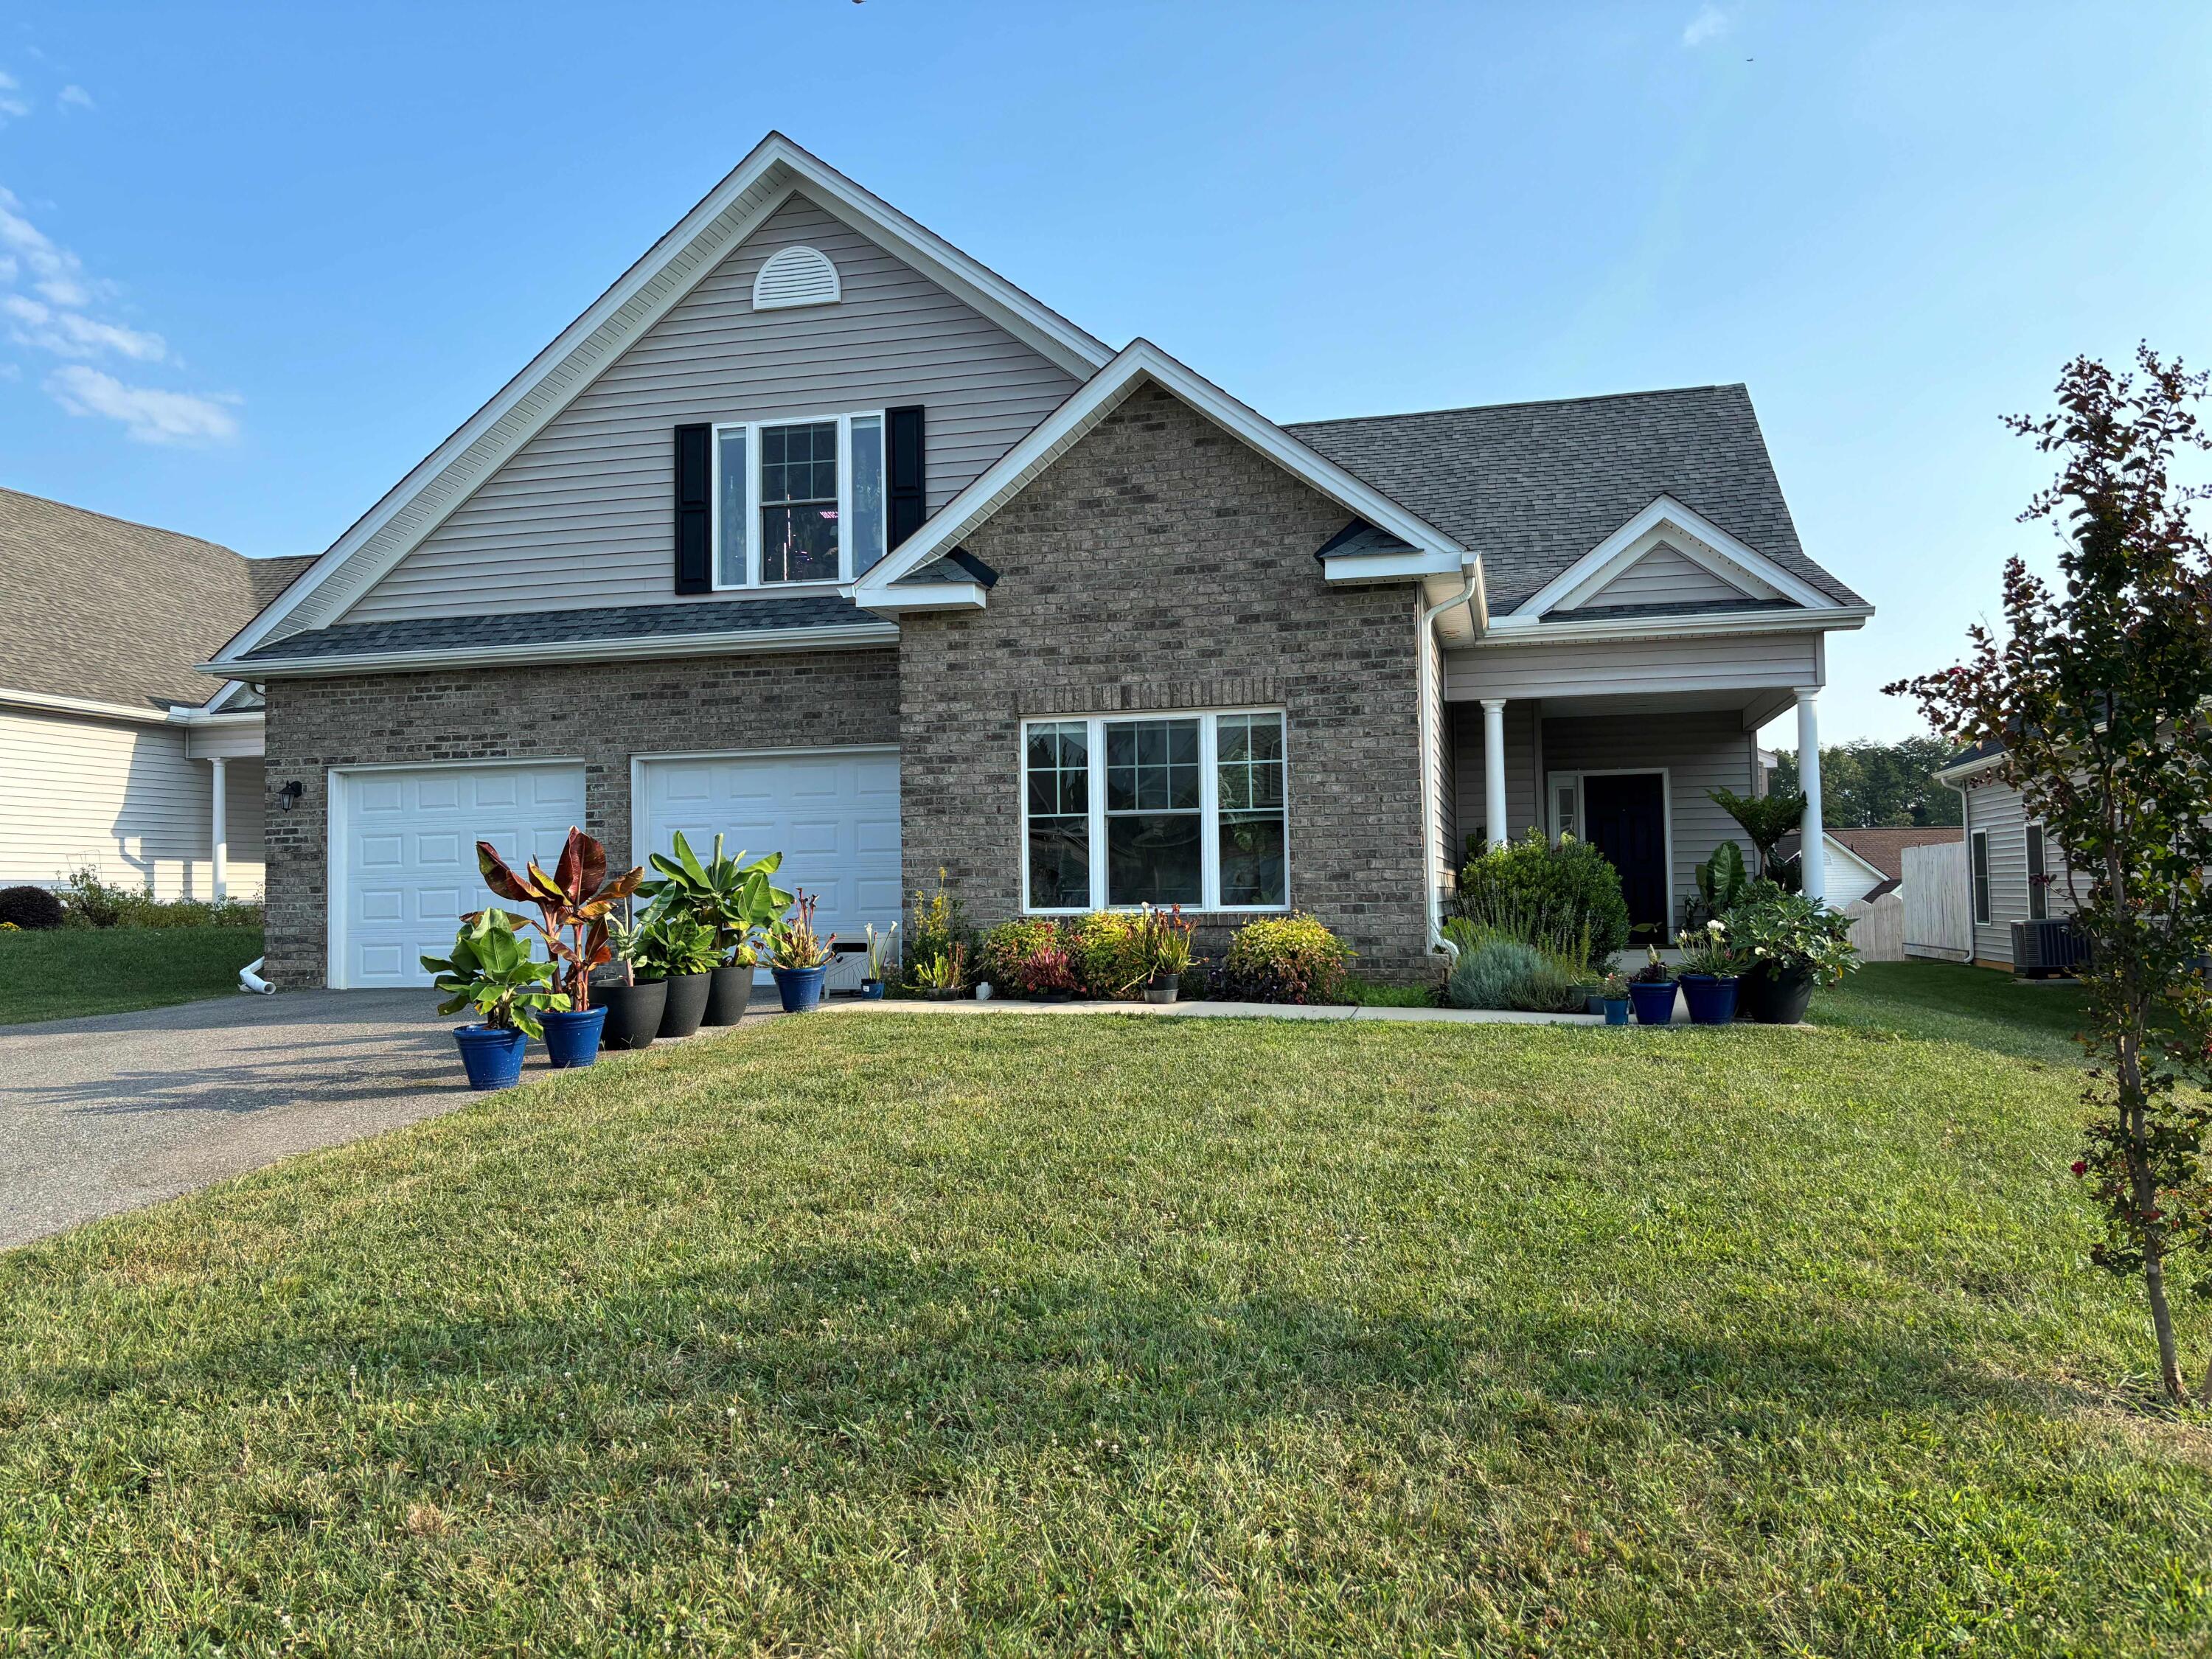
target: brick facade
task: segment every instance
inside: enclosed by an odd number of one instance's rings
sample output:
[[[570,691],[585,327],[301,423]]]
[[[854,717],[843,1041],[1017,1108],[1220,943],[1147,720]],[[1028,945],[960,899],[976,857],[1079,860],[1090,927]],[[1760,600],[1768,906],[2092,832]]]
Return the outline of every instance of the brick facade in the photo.
[[[1426,946],[1419,791],[1416,591],[1407,586],[1330,589],[1314,552],[1347,522],[1346,511],[1254,453],[1166,392],[1149,385],[1139,390],[964,542],[968,550],[1001,573],[986,611],[902,618],[900,662],[903,858],[909,891],[944,868],[974,921],[987,925],[1015,914],[1020,903],[1018,730],[1024,715],[1275,704],[1287,712],[1290,898],[1349,939],[1368,975],[1405,977],[1425,969]],[[1205,924],[1200,950],[1218,956],[1229,923]]]
[[[898,665],[895,653],[879,649],[271,681],[267,689],[267,975],[281,986],[320,985],[326,961],[326,836],[329,769],[357,765],[538,757],[581,760],[586,771],[586,828],[621,855],[629,846],[631,757],[672,752],[890,743],[898,740]],[[296,780],[304,791],[291,811],[282,811],[275,793]]]

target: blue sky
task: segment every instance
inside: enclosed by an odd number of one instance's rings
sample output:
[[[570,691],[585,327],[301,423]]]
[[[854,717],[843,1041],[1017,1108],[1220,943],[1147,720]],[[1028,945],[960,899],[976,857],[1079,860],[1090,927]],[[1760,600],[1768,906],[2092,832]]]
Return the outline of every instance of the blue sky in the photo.
[[[1807,547],[1883,609],[1832,649],[1824,736],[1902,735],[1914,720],[1878,684],[1952,659],[1967,622],[1991,609],[2007,551],[2047,556],[2047,532],[2012,520],[2048,467],[1998,426],[2001,413],[2040,408],[2070,354],[2125,355],[2137,338],[2212,360],[2212,6],[1767,5],[1660,0],[1634,5],[1009,4],[881,0],[588,8],[533,6],[14,6],[0,33],[0,483],[270,554],[319,551],[574,315],[771,127],[776,126],[1113,343],[1141,332],[1283,421],[1741,380],[1749,383]]]

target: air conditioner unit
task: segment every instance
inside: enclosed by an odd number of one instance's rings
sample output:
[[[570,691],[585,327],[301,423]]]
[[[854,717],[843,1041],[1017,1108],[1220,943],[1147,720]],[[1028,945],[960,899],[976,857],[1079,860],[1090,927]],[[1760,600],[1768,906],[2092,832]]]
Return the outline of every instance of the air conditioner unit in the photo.
[[[2075,927],[2070,918],[2063,917],[2013,922],[2009,926],[2015,975],[2039,979],[2052,974],[2071,974],[2088,959],[2087,941]]]

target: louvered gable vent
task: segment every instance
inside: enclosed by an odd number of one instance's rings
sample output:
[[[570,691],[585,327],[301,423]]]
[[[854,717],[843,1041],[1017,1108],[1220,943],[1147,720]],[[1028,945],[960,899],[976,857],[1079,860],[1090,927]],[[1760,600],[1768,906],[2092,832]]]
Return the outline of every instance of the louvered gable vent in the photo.
[[[800,246],[781,249],[763,264],[756,277],[751,304],[757,310],[838,303],[842,298],[842,284],[834,263],[817,248]]]

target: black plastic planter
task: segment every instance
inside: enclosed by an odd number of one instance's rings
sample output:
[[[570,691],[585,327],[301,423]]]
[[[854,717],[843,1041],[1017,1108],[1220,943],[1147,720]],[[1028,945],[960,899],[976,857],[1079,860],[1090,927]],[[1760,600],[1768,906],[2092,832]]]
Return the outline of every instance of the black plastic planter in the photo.
[[[737,1024],[744,1017],[749,1006],[756,969],[752,964],[726,964],[709,970],[709,988],[702,1024],[711,1028]]]
[[[1811,969],[1802,967],[1778,971],[1768,968],[1744,976],[1741,984],[1744,1017],[1757,1023],[1773,1024],[1794,1024],[1802,1023],[1816,982]]]
[[[667,987],[663,981],[644,981],[633,985],[612,984],[593,985],[593,1005],[605,1008],[606,1019],[602,1036],[602,1047],[617,1050],[641,1049],[650,1046],[658,1032],[665,1007]]]
[[[704,972],[668,977],[664,982],[667,1000],[657,1033],[661,1038],[681,1038],[694,1036],[702,1024],[710,989],[710,974]]]

